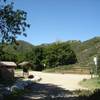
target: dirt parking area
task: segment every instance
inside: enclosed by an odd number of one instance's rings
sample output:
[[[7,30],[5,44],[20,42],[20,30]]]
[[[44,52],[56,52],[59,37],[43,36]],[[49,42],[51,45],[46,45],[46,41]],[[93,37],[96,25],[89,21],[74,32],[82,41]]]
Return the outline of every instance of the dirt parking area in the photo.
[[[79,85],[79,82],[84,79],[89,79],[90,77],[90,75],[86,75],[74,74],[59,74],[55,73],[57,74],[53,73],[47,73],[39,72],[31,71],[30,74],[34,74],[33,75],[41,77],[41,81],[38,83],[45,84],[50,84],[57,85],[57,86],[62,88],[66,90],[70,90],[83,89],[87,89]]]

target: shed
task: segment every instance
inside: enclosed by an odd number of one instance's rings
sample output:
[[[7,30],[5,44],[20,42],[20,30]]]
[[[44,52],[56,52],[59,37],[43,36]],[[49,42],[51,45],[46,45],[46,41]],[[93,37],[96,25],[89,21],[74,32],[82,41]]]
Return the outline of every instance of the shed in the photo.
[[[27,61],[23,61],[23,62],[18,64],[18,66],[21,66],[24,70],[24,68],[28,69],[33,65],[31,63]]]
[[[0,61],[0,78],[4,80],[13,80],[14,78],[14,70],[17,65],[15,64],[17,63],[5,61]]]
[[[24,67],[31,67],[33,65],[31,63],[27,61],[23,61],[23,62],[18,64],[19,66]]]
[[[31,68],[32,64],[31,63],[27,61],[22,61],[24,62],[17,64],[23,68],[23,76],[26,75],[28,76],[29,74],[29,70],[28,72],[30,66]]]

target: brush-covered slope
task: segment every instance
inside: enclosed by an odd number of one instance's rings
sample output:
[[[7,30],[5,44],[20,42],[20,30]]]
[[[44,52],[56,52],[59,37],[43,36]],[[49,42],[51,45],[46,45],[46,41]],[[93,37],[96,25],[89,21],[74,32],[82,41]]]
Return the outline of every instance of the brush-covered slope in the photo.
[[[77,56],[78,62],[79,63],[82,65],[88,66],[92,64],[93,62],[93,57],[97,55],[99,52],[100,54],[100,37],[95,37],[91,39],[83,42],[78,41],[72,42],[70,43],[72,48]]]

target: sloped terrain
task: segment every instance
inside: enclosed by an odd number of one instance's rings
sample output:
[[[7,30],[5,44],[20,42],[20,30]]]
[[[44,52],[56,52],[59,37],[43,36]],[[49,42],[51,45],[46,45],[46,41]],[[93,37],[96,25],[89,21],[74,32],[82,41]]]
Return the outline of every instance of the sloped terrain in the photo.
[[[78,41],[72,42],[70,43],[72,48],[74,51],[77,57],[78,61],[79,64],[80,62],[80,65],[85,66],[91,66],[89,65],[93,64],[93,57],[97,55],[99,52],[100,54],[100,37],[95,37],[91,39],[83,42]]]

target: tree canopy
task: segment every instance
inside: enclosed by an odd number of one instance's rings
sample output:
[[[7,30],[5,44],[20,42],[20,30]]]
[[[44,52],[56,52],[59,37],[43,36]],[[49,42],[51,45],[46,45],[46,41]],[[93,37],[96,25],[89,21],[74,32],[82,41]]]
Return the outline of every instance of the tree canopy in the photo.
[[[47,68],[51,68],[55,67],[60,66],[71,64],[73,64],[77,62],[77,59],[75,54],[68,43],[64,42],[60,43],[55,43],[44,45],[34,46],[23,41],[18,41],[20,45],[17,45],[15,50],[13,47],[16,45],[14,44],[10,44],[6,46],[3,48],[3,52],[0,57],[0,60],[15,61],[17,63],[19,63],[23,61],[27,61],[31,62],[33,66],[32,67],[33,70],[39,70],[39,71],[44,69]]]
[[[55,67],[61,65],[73,64],[77,62],[77,60],[76,56],[72,50],[71,49],[70,45],[67,43],[54,43],[50,45],[45,47],[44,52],[44,60],[43,60],[46,65],[46,66],[51,67]]]
[[[25,11],[18,9],[15,10],[14,7],[14,3],[6,4],[6,3],[2,5],[0,5],[0,42],[3,43],[10,43],[15,42],[16,44],[16,40],[17,36],[23,34],[21,35],[27,36],[27,34],[25,32],[26,28],[31,26],[27,23],[27,13]],[[6,0],[4,0],[5,3]]]

